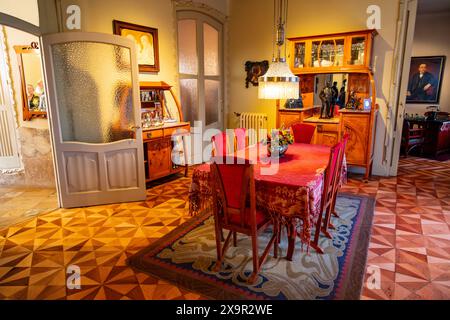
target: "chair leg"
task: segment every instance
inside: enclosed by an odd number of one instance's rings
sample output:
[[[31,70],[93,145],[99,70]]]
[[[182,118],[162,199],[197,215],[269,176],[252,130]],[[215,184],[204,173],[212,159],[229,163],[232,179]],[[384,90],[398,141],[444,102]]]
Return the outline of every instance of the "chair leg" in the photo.
[[[216,233],[216,243],[217,259],[216,263],[213,269],[214,271],[218,271],[220,269],[222,261],[222,246],[221,241]]]
[[[259,268],[258,247],[258,241],[256,232],[254,232],[251,237],[252,237],[252,253],[253,267],[253,271],[248,280],[249,283],[254,283],[259,272]]]
[[[339,191],[336,191],[336,194],[331,205],[331,212],[335,217],[339,218],[339,216],[336,211],[335,208],[337,197],[337,192]]]
[[[312,243],[311,242],[311,247],[316,250],[317,253],[322,254],[323,254],[323,250],[320,248],[318,244],[321,231],[322,220],[322,216],[323,214],[321,211],[316,222],[314,239]]]
[[[329,233],[328,228],[330,227],[331,211],[331,206],[327,206],[325,213],[326,212],[324,221],[322,229],[322,231],[324,234],[324,235],[330,239],[332,238],[331,234]]]
[[[227,250],[231,239],[232,233],[232,231],[230,231],[227,237],[223,246],[222,248],[221,246],[221,242],[218,242],[216,238],[216,245],[218,245],[217,250],[218,259],[217,260],[214,269],[214,271],[219,271],[221,267],[223,259],[225,255],[226,250]]]
[[[278,221],[275,221],[273,227],[273,232],[275,237],[274,248],[274,258],[278,258],[278,243],[279,245],[278,238],[278,232],[279,230],[278,225]]]
[[[237,247],[237,237],[236,232],[233,232],[233,246],[236,247]]]
[[[286,258],[288,261],[292,261],[293,253],[294,255],[295,246],[296,234],[295,229],[295,225],[293,220],[292,220],[287,227],[288,227],[288,249]]]

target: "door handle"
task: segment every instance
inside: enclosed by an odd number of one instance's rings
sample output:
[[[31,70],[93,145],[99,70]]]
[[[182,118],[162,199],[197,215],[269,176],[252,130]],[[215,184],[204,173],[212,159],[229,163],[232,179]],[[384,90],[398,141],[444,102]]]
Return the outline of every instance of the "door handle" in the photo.
[[[134,131],[141,129],[141,126],[130,126],[130,130],[136,130]]]

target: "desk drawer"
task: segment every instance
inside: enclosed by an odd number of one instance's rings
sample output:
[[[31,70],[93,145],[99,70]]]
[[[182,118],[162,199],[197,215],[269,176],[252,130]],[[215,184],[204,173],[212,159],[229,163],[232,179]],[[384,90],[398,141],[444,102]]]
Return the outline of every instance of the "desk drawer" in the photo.
[[[147,140],[152,139],[163,137],[163,130],[161,129],[157,129],[159,130],[154,130],[144,131],[143,134],[143,140]]]
[[[182,133],[187,134],[189,134],[190,130],[190,125],[182,125],[184,126],[170,128],[164,129],[164,136],[166,137],[170,136],[178,130],[180,131],[183,130],[184,132]]]

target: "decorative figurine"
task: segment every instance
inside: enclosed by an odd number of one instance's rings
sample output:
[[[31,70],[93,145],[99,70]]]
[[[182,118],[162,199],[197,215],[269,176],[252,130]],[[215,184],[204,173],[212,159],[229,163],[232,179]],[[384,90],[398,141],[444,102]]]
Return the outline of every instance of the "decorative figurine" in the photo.
[[[340,106],[339,107],[343,108],[345,107],[346,95],[346,85],[347,79],[344,79],[343,82],[342,86],[340,90],[338,98],[336,104]]]
[[[337,90],[335,91],[332,86],[330,82],[327,82],[326,86],[323,88],[319,95],[320,98],[322,102],[322,105],[320,115],[320,119],[329,119],[333,118],[334,114],[334,105],[336,104],[337,94]]]
[[[346,105],[346,109],[358,110],[360,108],[361,104],[361,98],[357,97],[357,92],[356,90],[352,90],[349,97],[348,101]]]

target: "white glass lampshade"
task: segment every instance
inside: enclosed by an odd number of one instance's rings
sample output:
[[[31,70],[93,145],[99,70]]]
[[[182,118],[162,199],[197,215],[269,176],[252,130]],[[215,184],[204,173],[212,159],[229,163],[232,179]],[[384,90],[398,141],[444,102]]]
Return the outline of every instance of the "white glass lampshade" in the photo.
[[[259,78],[259,99],[299,99],[299,77],[295,76],[291,71],[288,66],[286,62],[282,61],[275,61],[270,65],[269,69],[265,75]]]

